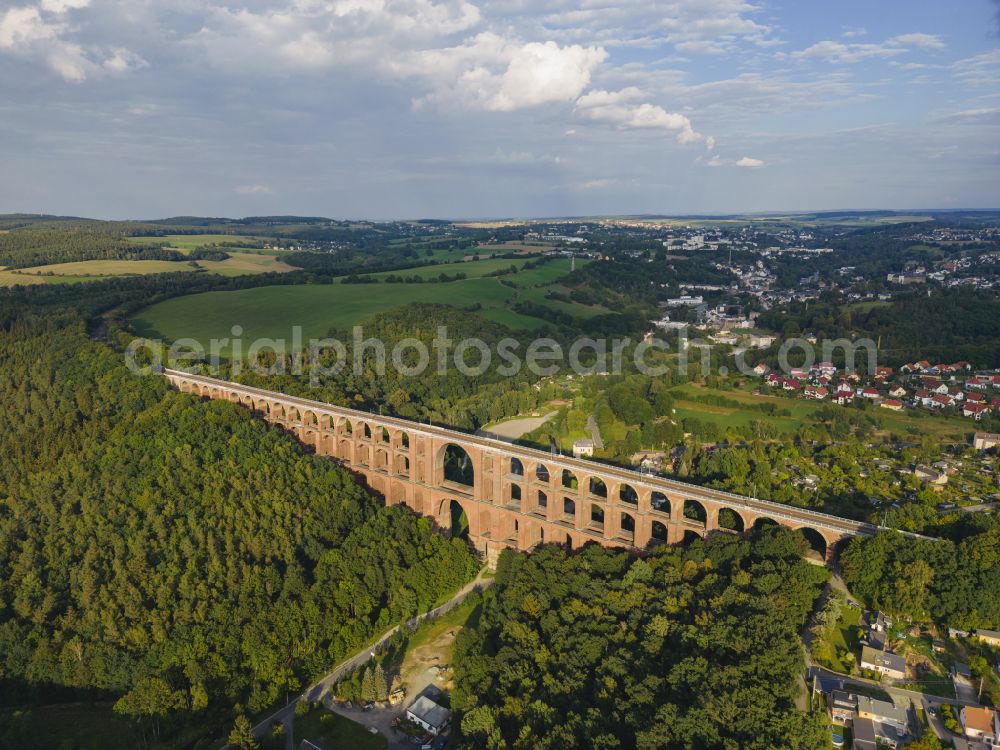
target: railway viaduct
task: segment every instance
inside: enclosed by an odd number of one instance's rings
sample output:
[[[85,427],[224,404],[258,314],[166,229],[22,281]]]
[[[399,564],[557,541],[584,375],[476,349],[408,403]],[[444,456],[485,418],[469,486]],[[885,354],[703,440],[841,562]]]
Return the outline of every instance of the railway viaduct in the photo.
[[[813,548],[826,559],[832,559],[837,543],[851,536],[876,534],[876,525],[680,482],[596,462],[560,455],[432,425],[368,413],[203,376],[167,369],[162,373],[176,389],[201,397],[232,401],[295,434],[305,445],[364,476],[370,489],[382,495],[387,505],[402,504],[450,529],[462,510],[468,521],[468,538],[492,565],[502,548],[528,550],[541,543],[557,543],[577,547],[589,542],[644,551],[657,543],[677,544],[694,535],[703,537],[713,532],[744,533],[761,523],[772,522],[803,531]]]

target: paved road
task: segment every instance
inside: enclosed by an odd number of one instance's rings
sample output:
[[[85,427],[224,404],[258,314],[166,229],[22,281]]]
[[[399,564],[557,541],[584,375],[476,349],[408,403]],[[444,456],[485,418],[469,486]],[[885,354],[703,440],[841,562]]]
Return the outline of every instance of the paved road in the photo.
[[[329,689],[348,674],[369,661],[375,653],[383,649],[388,642],[401,626],[395,626],[384,634],[375,642],[337,665],[328,674],[295,697],[285,706],[279,709],[253,727],[254,736],[261,738],[276,723],[284,724],[287,750],[293,750],[293,732],[295,707],[301,699],[317,703]],[[414,617],[403,624],[412,631],[420,622],[438,617],[448,612],[460,603],[474,590],[483,590],[493,583],[493,578],[484,578],[485,567],[475,579],[460,590],[448,601],[429,611]],[[227,743],[219,750],[233,750]]]
[[[587,428],[590,430],[593,442],[596,450],[600,451],[604,451],[604,445],[601,436],[599,427],[593,415],[589,415],[587,421]]]

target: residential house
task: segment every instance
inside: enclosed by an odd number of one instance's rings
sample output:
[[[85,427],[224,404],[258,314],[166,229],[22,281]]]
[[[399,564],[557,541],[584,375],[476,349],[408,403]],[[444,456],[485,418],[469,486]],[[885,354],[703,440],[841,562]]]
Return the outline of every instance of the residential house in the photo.
[[[885,399],[880,405],[881,408],[889,409],[895,411],[901,411],[903,408],[903,402],[896,399]]]
[[[906,660],[902,656],[868,646],[862,646],[860,667],[894,679],[903,679],[905,675]]]
[[[982,419],[990,411],[990,407],[985,404],[977,403],[965,403],[963,406],[963,416],[972,418],[978,421]]]
[[[811,370],[815,373],[829,377],[835,375],[837,370],[836,366],[832,362],[824,361],[812,366]]]
[[[760,377],[766,375],[769,369],[767,365],[763,363],[758,363],[753,369],[754,374]]]
[[[994,647],[1000,647],[1000,632],[991,630],[977,629],[975,634],[980,641]]]
[[[869,719],[855,718],[852,723],[853,737],[852,750],[876,750],[877,746],[877,742],[873,722]]]
[[[594,441],[591,439],[581,439],[575,441],[573,445],[573,457],[592,457],[594,453],[595,445]]]
[[[947,395],[935,393],[932,397],[930,403],[930,409],[943,409],[953,405],[953,400]]]
[[[996,711],[992,708],[964,706],[960,712],[960,722],[966,738],[986,745],[992,749],[1000,747],[1000,725]]]
[[[900,385],[896,385],[889,390],[889,395],[896,398],[904,398],[907,396],[907,392],[905,388]]]
[[[420,726],[432,734],[436,736],[446,729],[451,719],[451,711],[437,703],[425,695],[421,695],[406,711],[406,718]]]
[[[880,394],[875,388],[871,387],[867,387],[858,391],[858,395],[862,397],[867,399],[874,400],[880,398]]]
[[[874,375],[875,379],[881,380],[885,380],[891,377],[893,373],[893,368],[889,367],[876,367]]]
[[[834,690],[826,695],[827,704],[832,720],[841,723],[846,723],[854,719],[857,712],[858,700],[855,694],[840,690]]]
[[[877,740],[894,747],[901,746],[903,738],[909,734],[909,721],[906,709],[891,702],[879,700],[860,694],[857,698],[857,714],[859,718],[871,720],[873,724],[873,729]]]
[[[776,337],[772,335],[762,334],[750,334],[747,338],[748,345],[753,348],[766,348],[772,345],[776,339]]]
[[[936,485],[943,485],[947,483],[948,477],[946,473],[937,471],[925,465],[918,465],[914,471],[914,475],[923,482]]]
[[[973,445],[976,450],[986,450],[1000,445],[1000,433],[995,433],[977,432],[974,436]]]

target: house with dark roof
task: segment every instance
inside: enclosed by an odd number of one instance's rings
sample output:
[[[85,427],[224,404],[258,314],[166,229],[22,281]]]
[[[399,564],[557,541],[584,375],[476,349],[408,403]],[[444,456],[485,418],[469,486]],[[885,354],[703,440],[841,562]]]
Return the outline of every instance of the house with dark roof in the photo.
[[[906,661],[904,657],[893,653],[868,646],[863,646],[860,663],[861,668],[881,674],[894,679],[903,679],[905,675]]]
[[[852,723],[853,736],[852,750],[876,750],[877,744],[873,722],[869,719],[855,718]]]

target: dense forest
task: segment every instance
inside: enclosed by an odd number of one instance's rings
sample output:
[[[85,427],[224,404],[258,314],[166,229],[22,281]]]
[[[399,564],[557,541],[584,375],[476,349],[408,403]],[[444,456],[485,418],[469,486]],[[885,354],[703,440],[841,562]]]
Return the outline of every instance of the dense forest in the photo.
[[[66,695],[65,687],[116,700],[116,711],[148,720],[164,737],[184,727],[211,724],[212,711],[240,704],[256,712],[295,689],[387,627],[444,598],[474,574],[478,560],[464,541],[446,539],[404,508],[386,509],[336,464],[306,454],[295,440],[228,403],[202,401],[168,390],[160,379],[131,376],[116,351],[86,338],[82,321],[68,317],[56,331],[35,320],[20,323],[0,339],[0,391],[5,407],[0,414],[0,510],[0,695],[14,702]]]
[[[362,347],[358,354],[362,366],[359,372],[354,372],[355,348],[351,331],[331,331],[331,335],[346,344],[345,365],[339,372],[312,379],[307,362],[301,375],[264,375],[247,372],[234,378],[247,384],[334,403],[372,410],[383,408],[396,415],[419,421],[428,419],[460,429],[475,429],[489,422],[532,410],[557,394],[553,385],[532,388],[539,378],[524,367],[513,377],[499,372],[505,362],[493,355],[489,366],[481,375],[463,374],[456,368],[454,357],[459,342],[472,337],[484,342],[495,354],[499,341],[512,335],[505,326],[484,319],[471,310],[461,310],[445,304],[413,303],[385,313],[377,314],[363,324],[364,339],[380,341],[384,346],[384,373],[380,374],[375,345]],[[400,369],[392,365],[391,354],[397,344],[408,340],[422,342],[430,356],[426,370],[416,374],[407,374],[407,368],[414,368],[419,358],[411,345],[403,348]],[[440,328],[446,329],[449,340],[445,370],[440,369],[438,355],[446,349],[433,346]],[[470,373],[480,363],[480,353],[471,347],[464,358]],[[331,353],[319,363],[324,369],[332,368],[335,354]],[[283,369],[287,374],[292,372],[290,354]]]
[[[896,366],[921,359],[943,362],[968,361],[978,368],[1000,366],[1000,333],[996,324],[1000,317],[1000,299],[996,294],[957,289],[925,294],[912,294],[895,300],[890,304],[872,306],[864,309],[854,309],[838,294],[829,294],[818,300],[797,303],[763,312],[758,319],[758,325],[794,336],[810,332],[823,339],[866,337],[879,342],[880,363]],[[762,357],[763,361],[774,362],[773,352],[771,357]]]
[[[896,534],[882,533],[872,539],[853,539],[841,556],[843,576],[853,592],[869,604],[897,616],[923,621],[934,621],[946,627],[1000,629],[1000,519],[995,515],[971,514],[958,542],[947,540],[916,540]]]
[[[464,741],[473,748],[602,748],[818,748],[827,741],[825,719],[794,709],[804,663],[799,634],[828,573],[802,560],[805,542],[797,533],[771,527],[747,539],[721,535],[687,549],[665,549],[643,559],[591,545],[573,554],[549,546],[530,556],[504,555],[498,569],[496,583],[485,595],[477,626],[460,634],[455,663],[457,684],[453,699]]]
[[[140,228],[111,223],[86,222],[78,225],[43,227],[33,226],[15,231],[0,232],[0,266],[16,268],[73,261],[107,259],[179,260],[184,257],[179,254],[148,243],[140,243],[130,237]]]

